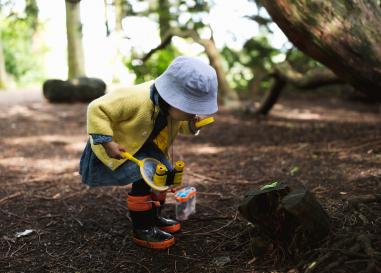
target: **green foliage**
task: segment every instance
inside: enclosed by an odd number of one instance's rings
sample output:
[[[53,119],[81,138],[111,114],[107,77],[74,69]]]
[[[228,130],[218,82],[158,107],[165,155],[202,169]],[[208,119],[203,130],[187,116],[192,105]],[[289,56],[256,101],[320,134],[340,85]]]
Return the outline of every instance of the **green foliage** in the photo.
[[[302,52],[296,48],[292,48],[292,49],[288,51],[286,59],[291,66],[297,71],[301,72],[302,73],[307,71],[310,69],[319,67],[323,66],[320,63],[306,55]]]
[[[26,20],[27,20],[29,25],[32,29],[36,29],[38,25],[38,15],[39,11],[36,0],[26,0],[25,12],[26,16]]]
[[[230,75],[228,78],[231,83],[233,88],[242,93],[248,90],[249,84],[253,81],[261,79],[260,85],[257,91],[259,93],[270,88],[271,78],[269,77],[264,78],[264,76],[273,71],[275,66],[280,59],[284,59],[286,61],[296,70],[302,73],[304,73],[311,69],[312,69],[322,65],[296,48],[292,48],[286,52],[272,47],[269,42],[266,35],[255,37],[245,42],[243,46],[242,50],[236,51],[226,47],[221,52],[228,65]]]
[[[151,56],[149,60],[142,64],[136,61],[129,59],[125,59],[125,65],[131,70],[135,73],[136,77],[135,82],[139,83],[147,81],[154,79],[163,73],[168,66],[172,61],[175,58],[181,54],[177,49],[172,46],[169,46],[165,49],[157,52]]]
[[[270,17],[262,14],[258,11],[258,14],[247,17],[253,20],[261,26],[260,31],[261,34],[245,42],[242,49],[236,50],[226,47],[222,49],[221,53],[224,59],[224,65],[227,72],[227,78],[232,88],[241,92],[241,95],[248,90],[249,85],[257,80],[262,79],[260,83],[259,89],[268,89],[270,85],[270,78],[263,80],[263,76],[273,71],[275,64],[287,57],[291,64],[301,68],[313,67],[317,64],[312,60],[296,49],[290,50],[287,56],[284,49],[282,50],[272,47],[268,39],[268,34],[271,33],[269,26],[272,22]],[[157,0],[151,12],[156,14],[155,20],[159,21],[160,33],[162,38],[168,29],[169,25],[176,29],[186,30],[190,29],[199,31],[208,27],[205,20],[208,15],[210,1],[202,0]],[[156,77],[162,73],[175,56],[180,55],[173,46],[155,53],[145,64],[136,64],[136,60],[132,59],[125,62],[129,69],[135,72],[137,82],[149,80]],[[262,9],[260,4],[258,9]]]
[[[29,20],[12,16],[3,19],[1,22],[1,37],[3,46],[6,70],[8,74],[13,76],[18,83],[24,84],[32,81],[36,81],[42,79],[42,61],[37,57],[44,52],[35,52],[32,39],[33,39],[34,30],[31,26]]]
[[[266,67],[272,67],[273,63],[272,58],[280,54],[281,54],[280,50],[273,48],[270,44],[266,36],[259,36],[261,37],[256,37],[249,40],[244,43],[243,48],[243,53],[248,56],[248,60],[245,64],[254,68],[259,67],[263,68]]]
[[[129,2],[131,1],[123,1],[122,6],[123,15],[126,16],[130,16],[128,15],[132,16],[136,15],[134,11],[133,12],[133,7],[131,3]]]
[[[254,78],[257,77],[258,71],[261,74],[268,72],[273,68],[274,63],[272,59],[282,53],[278,50],[272,47],[265,36],[260,36],[251,39],[245,42],[241,51],[235,51],[227,47],[223,48],[221,53],[226,61],[230,72],[233,76],[229,77],[233,88],[239,91],[247,91],[249,82]],[[261,84],[265,86],[270,84],[265,81]]]
[[[155,1],[151,1],[147,10],[138,12],[136,11],[132,12],[137,16],[146,16],[158,22],[161,40],[169,32],[171,28],[183,30],[199,30],[206,27],[204,23],[204,18],[208,15],[209,9],[209,1],[205,0],[157,0]],[[173,45],[169,45],[164,49],[162,49],[151,56],[150,59],[143,64],[139,63],[139,57],[132,55],[131,59],[126,59],[124,62],[126,66],[136,74],[136,81],[137,83],[152,79],[161,74],[175,57],[182,54]],[[185,15],[186,20],[179,20],[180,15]]]
[[[43,55],[46,49],[42,48],[41,43],[36,43],[35,31],[41,27],[38,21],[38,17],[39,11],[36,0],[25,0],[25,8],[23,12],[18,11],[14,9],[15,5],[15,1],[11,0],[0,0],[0,38],[2,42],[3,48],[5,67],[8,75],[18,84],[24,85],[42,80],[43,76],[43,65],[41,55]]]

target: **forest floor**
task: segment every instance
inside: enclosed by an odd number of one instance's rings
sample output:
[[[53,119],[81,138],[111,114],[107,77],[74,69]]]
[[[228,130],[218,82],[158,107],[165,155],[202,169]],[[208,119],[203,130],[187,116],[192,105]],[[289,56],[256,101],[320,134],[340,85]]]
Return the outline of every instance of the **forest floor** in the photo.
[[[381,120],[380,105],[355,102],[331,97],[308,94],[283,97],[268,117],[260,118],[231,113],[223,109],[215,116],[216,122],[202,131],[198,137],[178,137],[173,150],[175,160],[182,159],[186,162],[186,183],[197,188],[197,213],[182,223],[182,231],[176,235],[176,244],[165,252],[139,248],[131,240],[131,224],[126,206],[126,196],[131,186],[90,188],[82,184],[78,171],[79,158],[86,142],[86,104],[50,104],[40,99],[1,104],[0,121],[0,272],[8,273],[35,272],[100,272],[104,273],[119,272],[294,272],[377,272],[381,266],[381,203],[369,202],[353,208],[348,205],[347,198],[381,192]],[[246,192],[276,180],[286,183],[292,187],[304,187],[313,192],[330,216],[332,223],[331,233],[320,245],[300,250],[298,257],[289,257],[286,249],[274,243],[262,257],[254,257],[251,238],[253,228],[236,210]],[[174,199],[171,193],[165,213],[174,216]]]

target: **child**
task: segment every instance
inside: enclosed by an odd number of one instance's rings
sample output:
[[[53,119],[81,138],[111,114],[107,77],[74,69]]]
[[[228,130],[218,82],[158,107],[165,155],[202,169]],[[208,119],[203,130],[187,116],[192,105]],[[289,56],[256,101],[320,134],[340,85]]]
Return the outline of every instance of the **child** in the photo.
[[[99,186],[122,185],[133,183],[131,191],[128,195],[127,202],[133,226],[133,241],[140,246],[158,249],[165,249],[174,244],[174,238],[172,234],[180,229],[180,225],[177,221],[161,217],[160,213],[166,197],[166,192],[153,192],[147,183],[143,180],[138,167],[134,162],[124,159],[121,153],[127,151],[139,159],[152,157],[165,164],[169,171],[173,169],[168,160],[168,150],[178,132],[185,134],[197,134],[198,130],[195,125],[199,115],[209,115],[217,112],[217,79],[215,69],[194,57],[177,57],[170,65],[165,72],[154,81],[145,83],[131,87],[113,91],[91,102],[88,107],[87,118],[87,130],[90,138],[82,155],[80,165],[80,172],[83,182],[90,186]]]

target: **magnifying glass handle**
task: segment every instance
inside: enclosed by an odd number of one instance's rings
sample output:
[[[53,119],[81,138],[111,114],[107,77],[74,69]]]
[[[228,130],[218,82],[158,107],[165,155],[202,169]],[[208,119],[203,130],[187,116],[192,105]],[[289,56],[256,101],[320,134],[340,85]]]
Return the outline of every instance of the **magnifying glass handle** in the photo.
[[[121,155],[125,158],[134,162],[139,166],[143,166],[144,162],[143,164],[143,161],[139,160],[129,153],[127,152],[122,152]]]
[[[209,117],[204,119],[203,119],[195,123],[196,128],[200,128],[209,124],[213,123],[215,121],[213,117]]]

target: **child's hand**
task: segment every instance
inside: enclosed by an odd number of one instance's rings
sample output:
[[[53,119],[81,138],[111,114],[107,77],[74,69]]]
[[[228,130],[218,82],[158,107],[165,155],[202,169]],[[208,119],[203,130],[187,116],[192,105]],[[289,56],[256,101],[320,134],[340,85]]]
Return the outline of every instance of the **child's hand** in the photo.
[[[121,154],[122,152],[126,152],[126,150],[117,143],[113,141],[111,141],[102,144],[105,149],[105,150],[107,154],[110,158],[119,159],[123,159],[122,155]]]

